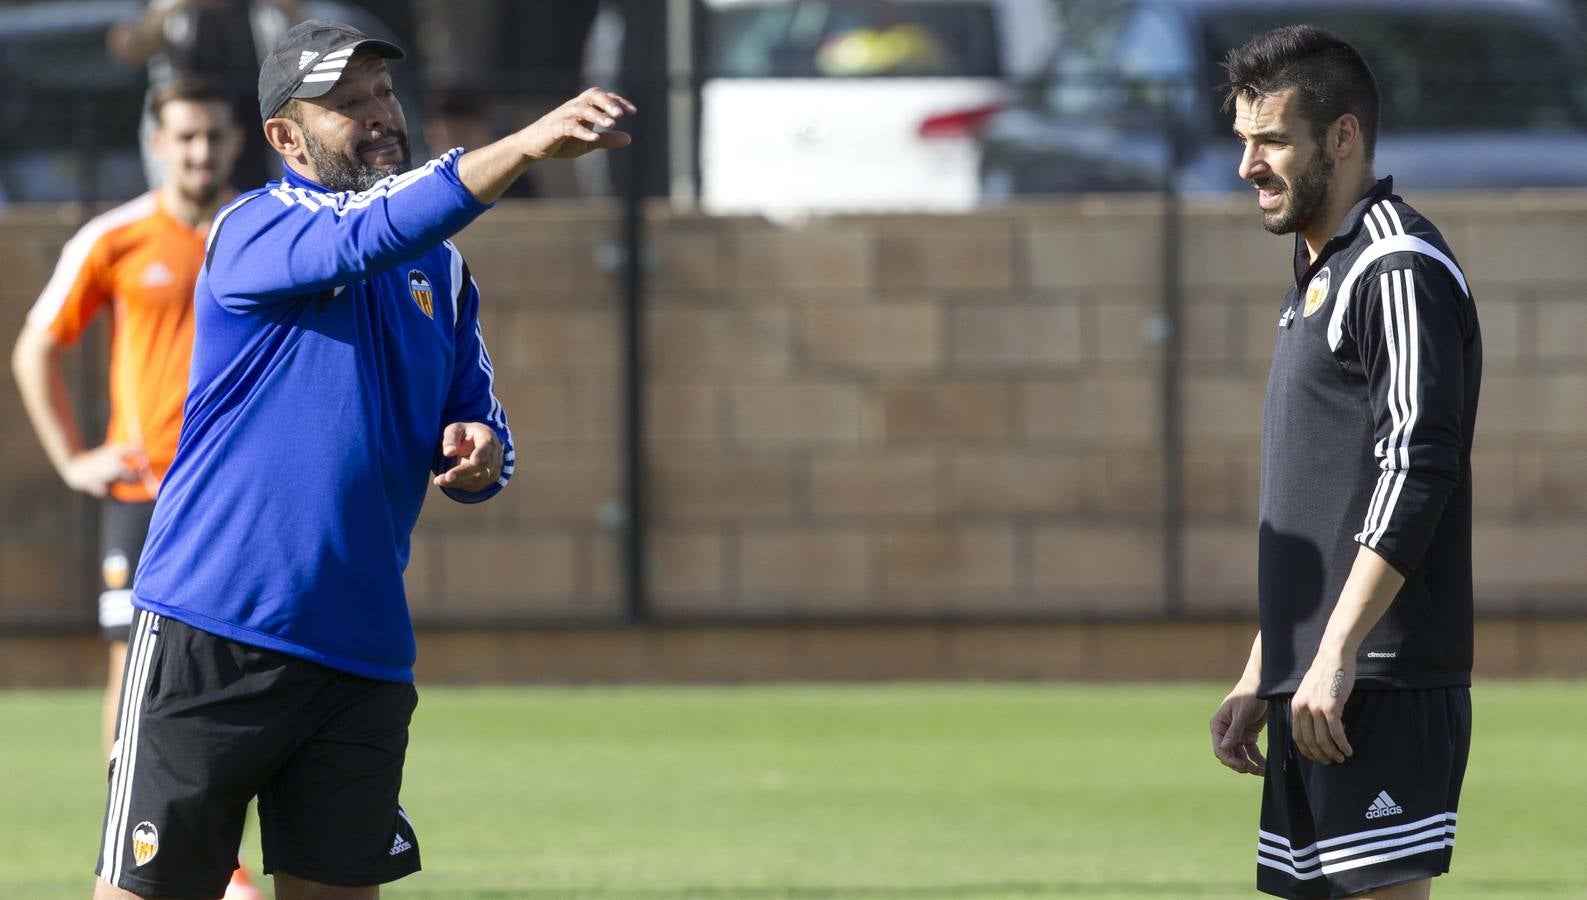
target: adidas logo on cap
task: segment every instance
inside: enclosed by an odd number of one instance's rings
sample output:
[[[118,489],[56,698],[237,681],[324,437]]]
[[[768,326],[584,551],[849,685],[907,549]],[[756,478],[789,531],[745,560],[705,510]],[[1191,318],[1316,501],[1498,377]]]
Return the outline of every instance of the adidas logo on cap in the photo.
[[[1375,819],[1404,813],[1403,808],[1395,802],[1385,790],[1380,792],[1366,811],[1365,818]]]

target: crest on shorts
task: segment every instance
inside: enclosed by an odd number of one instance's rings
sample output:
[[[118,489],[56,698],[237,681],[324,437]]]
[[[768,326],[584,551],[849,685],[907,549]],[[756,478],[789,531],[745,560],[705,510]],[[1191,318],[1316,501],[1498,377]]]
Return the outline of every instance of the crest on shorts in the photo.
[[[408,273],[408,282],[410,294],[423,312],[429,317],[433,319],[433,290],[431,282],[420,270],[414,269]]]
[[[109,590],[120,590],[126,588],[130,572],[130,564],[125,554],[119,550],[113,550],[102,559],[102,577],[105,587]]]
[[[1331,270],[1327,267],[1323,267],[1311,280],[1308,287],[1303,308],[1303,316],[1308,318],[1318,311],[1326,301],[1331,287]]]
[[[159,848],[159,838],[157,828],[150,822],[144,821],[136,825],[132,833],[133,855],[136,866],[140,867],[154,858]]]

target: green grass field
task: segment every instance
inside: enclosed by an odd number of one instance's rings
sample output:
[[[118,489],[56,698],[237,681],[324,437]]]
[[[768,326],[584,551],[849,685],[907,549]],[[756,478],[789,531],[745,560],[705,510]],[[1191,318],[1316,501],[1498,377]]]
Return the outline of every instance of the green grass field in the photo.
[[[1224,686],[885,685],[728,688],[421,689],[403,799],[420,832],[426,871],[386,889],[387,897],[440,898],[752,898],[1154,898],[1251,896],[1259,781],[1220,769],[1209,754],[1205,724]],[[1437,884],[1435,897],[1587,898],[1587,683],[1482,684],[1473,696],[1478,731],[1463,803],[1455,872]],[[96,696],[82,691],[0,693],[0,822],[0,898],[87,897],[102,805],[103,769],[95,751]]]

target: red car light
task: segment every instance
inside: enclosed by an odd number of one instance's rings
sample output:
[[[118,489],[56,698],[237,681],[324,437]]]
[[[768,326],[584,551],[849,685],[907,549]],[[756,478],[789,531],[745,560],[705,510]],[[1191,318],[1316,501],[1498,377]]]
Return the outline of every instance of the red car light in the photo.
[[[949,138],[970,137],[978,134],[990,118],[1003,109],[1003,104],[993,104],[932,116],[924,120],[919,127],[918,133],[921,138]]]

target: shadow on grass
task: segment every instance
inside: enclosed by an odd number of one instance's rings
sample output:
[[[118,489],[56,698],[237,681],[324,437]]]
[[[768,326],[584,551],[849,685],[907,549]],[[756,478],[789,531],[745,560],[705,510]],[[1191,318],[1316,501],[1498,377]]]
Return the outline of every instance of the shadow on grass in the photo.
[[[930,900],[934,898],[1020,897],[1104,897],[1120,895],[1178,897],[1257,896],[1251,881],[1203,882],[1059,882],[1055,881],[905,886],[715,886],[636,888],[530,888],[423,891],[405,896],[415,897],[542,900],[577,900],[583,898],[606,900],[793,900]],[[1582,881],[1460,879],[1460,888],[1489,895],[1522,897],[1563,896],[1587,886]]]

